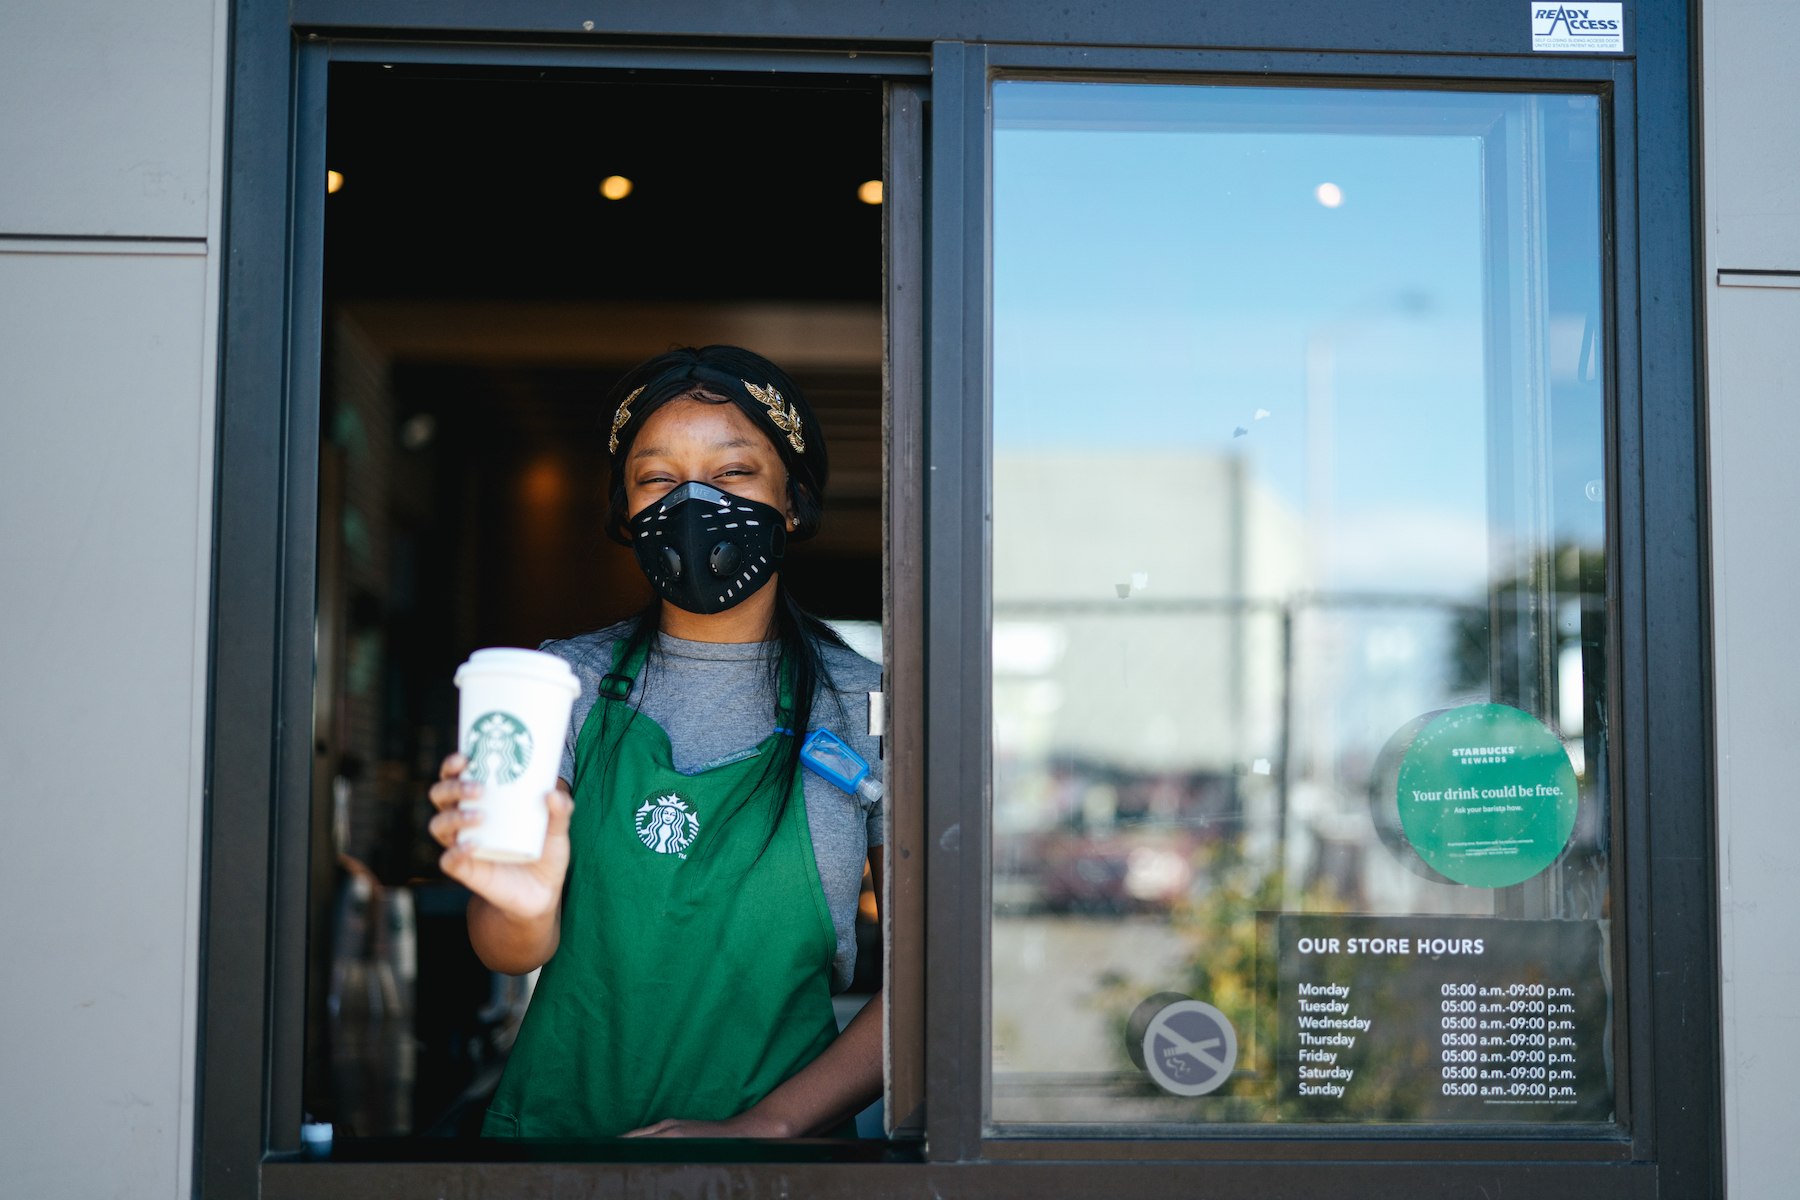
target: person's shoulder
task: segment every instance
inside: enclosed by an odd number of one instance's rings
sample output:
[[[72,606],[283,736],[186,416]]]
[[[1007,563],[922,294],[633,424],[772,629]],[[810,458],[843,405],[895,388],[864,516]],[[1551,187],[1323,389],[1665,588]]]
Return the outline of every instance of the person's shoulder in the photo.
[[[631,633],[632,623],[629,619],[607,627],[565,639],[554,639],[543,642],[537,649],[564,659],[579,672],[590,671],[603,675],[612,669],[613,644]]]
[[[882,667],[854,650],[840,646],[821,644],[820,650],[834,689],[844,692],[877,690],[880,686]]]

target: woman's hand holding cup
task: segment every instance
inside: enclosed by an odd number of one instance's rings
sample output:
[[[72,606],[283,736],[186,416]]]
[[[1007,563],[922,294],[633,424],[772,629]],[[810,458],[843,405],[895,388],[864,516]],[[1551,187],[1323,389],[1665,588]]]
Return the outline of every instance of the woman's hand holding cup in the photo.
[[[560,786],[544,796],[548,811],[548,826],[541,857],[531,862],[501,862],[475,857],[470,846],[458,842],[460,833],[481,823],[482,813],[475,808],[463,809],[461,803],[480,799],[483,785],[459,777],[468,765],[465,757],[458,752],[442,760],[439,780],[428,793],[437,812],[429,824],[430,833],[445,849],[439,868],[514,921],[534,922],[554,913],[559,904],[570,854],[568,830],[574,801]]]

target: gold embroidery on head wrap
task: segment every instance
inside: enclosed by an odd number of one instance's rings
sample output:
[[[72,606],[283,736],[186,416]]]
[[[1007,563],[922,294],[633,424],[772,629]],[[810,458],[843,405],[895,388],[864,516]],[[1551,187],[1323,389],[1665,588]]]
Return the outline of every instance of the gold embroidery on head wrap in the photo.
[[[619,445],[618,436],[619,432],[631,417],[629,406],[645,388],[645,385],[633,391],[618,408],[612,423],[611,436],[609,442],[609,453],[616,453]]]
[[[801,431],[801,421],[797,410],[783,398],[777,390],[771,387],[765,389],[745,379],[744,385],[753,397],[768,408],[772,422],[786,434],[789,442],[797,453],[804,453],[805,447]]]

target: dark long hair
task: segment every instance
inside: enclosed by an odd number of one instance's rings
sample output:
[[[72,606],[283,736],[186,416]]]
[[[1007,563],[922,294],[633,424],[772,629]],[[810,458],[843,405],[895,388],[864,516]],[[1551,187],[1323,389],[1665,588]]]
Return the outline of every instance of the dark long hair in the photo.
[[[710,403],[733,403],[767,436],[786,466],[788,496],[797,523],[787,541],[802,541],[817,534],[823,516],[829,459],[819,422],[793,379],[767,359],[735,346],[676,349],[650,359],[629,372],[607,393],[602,417],[614,430],[607,532],[618,543],[629,546],[626,466],[632,443],[647,417],[669,401],[685,397]],[[842,704],[825,663],[822,646],[848,648],[834,630],[798,605],[779,572],[773,584],[777,591],[770,641],[777,642],[776,653],[767,656],[767,688],[771,701],[771,727],[788,730],[744,805],[773,786],[777,794],[764,850],[785,816],[792,785],[801,767],[799,755],[822,686],[830,686],[841,715]],[[657,655],[662,601],[654,598],[635,618],[619,663],[629,662],[638,654]],[[747,384],[776,391],[798,421],[797,431],[778,426],[766,403],[752,396]],[[791,694],[792,710],[784,715],[779,704],[785,676]]]

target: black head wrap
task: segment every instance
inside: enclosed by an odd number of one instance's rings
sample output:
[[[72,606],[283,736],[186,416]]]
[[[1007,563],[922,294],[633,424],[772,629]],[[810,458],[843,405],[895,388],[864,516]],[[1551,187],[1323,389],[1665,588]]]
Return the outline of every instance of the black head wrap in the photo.
[[[725,397],[749,417],[778,450],[788,474],[788,491],[796,516],[796,527],[788,536],[789,541],[802,541],[818,533],[828,477],[828,455],[819,423],[797,386],[785,372],[758,354],[733,346],[715,345],[697,349],[684,347],[656,356],[628,372],[608,393],[603,409],[616,446],[611,452],[612,483],[606,532],[618,543],[629,545],[625,463],[633,442],[647,417],[668,401],[700,391]],[[764,398],[752,393],[752,384]]]

